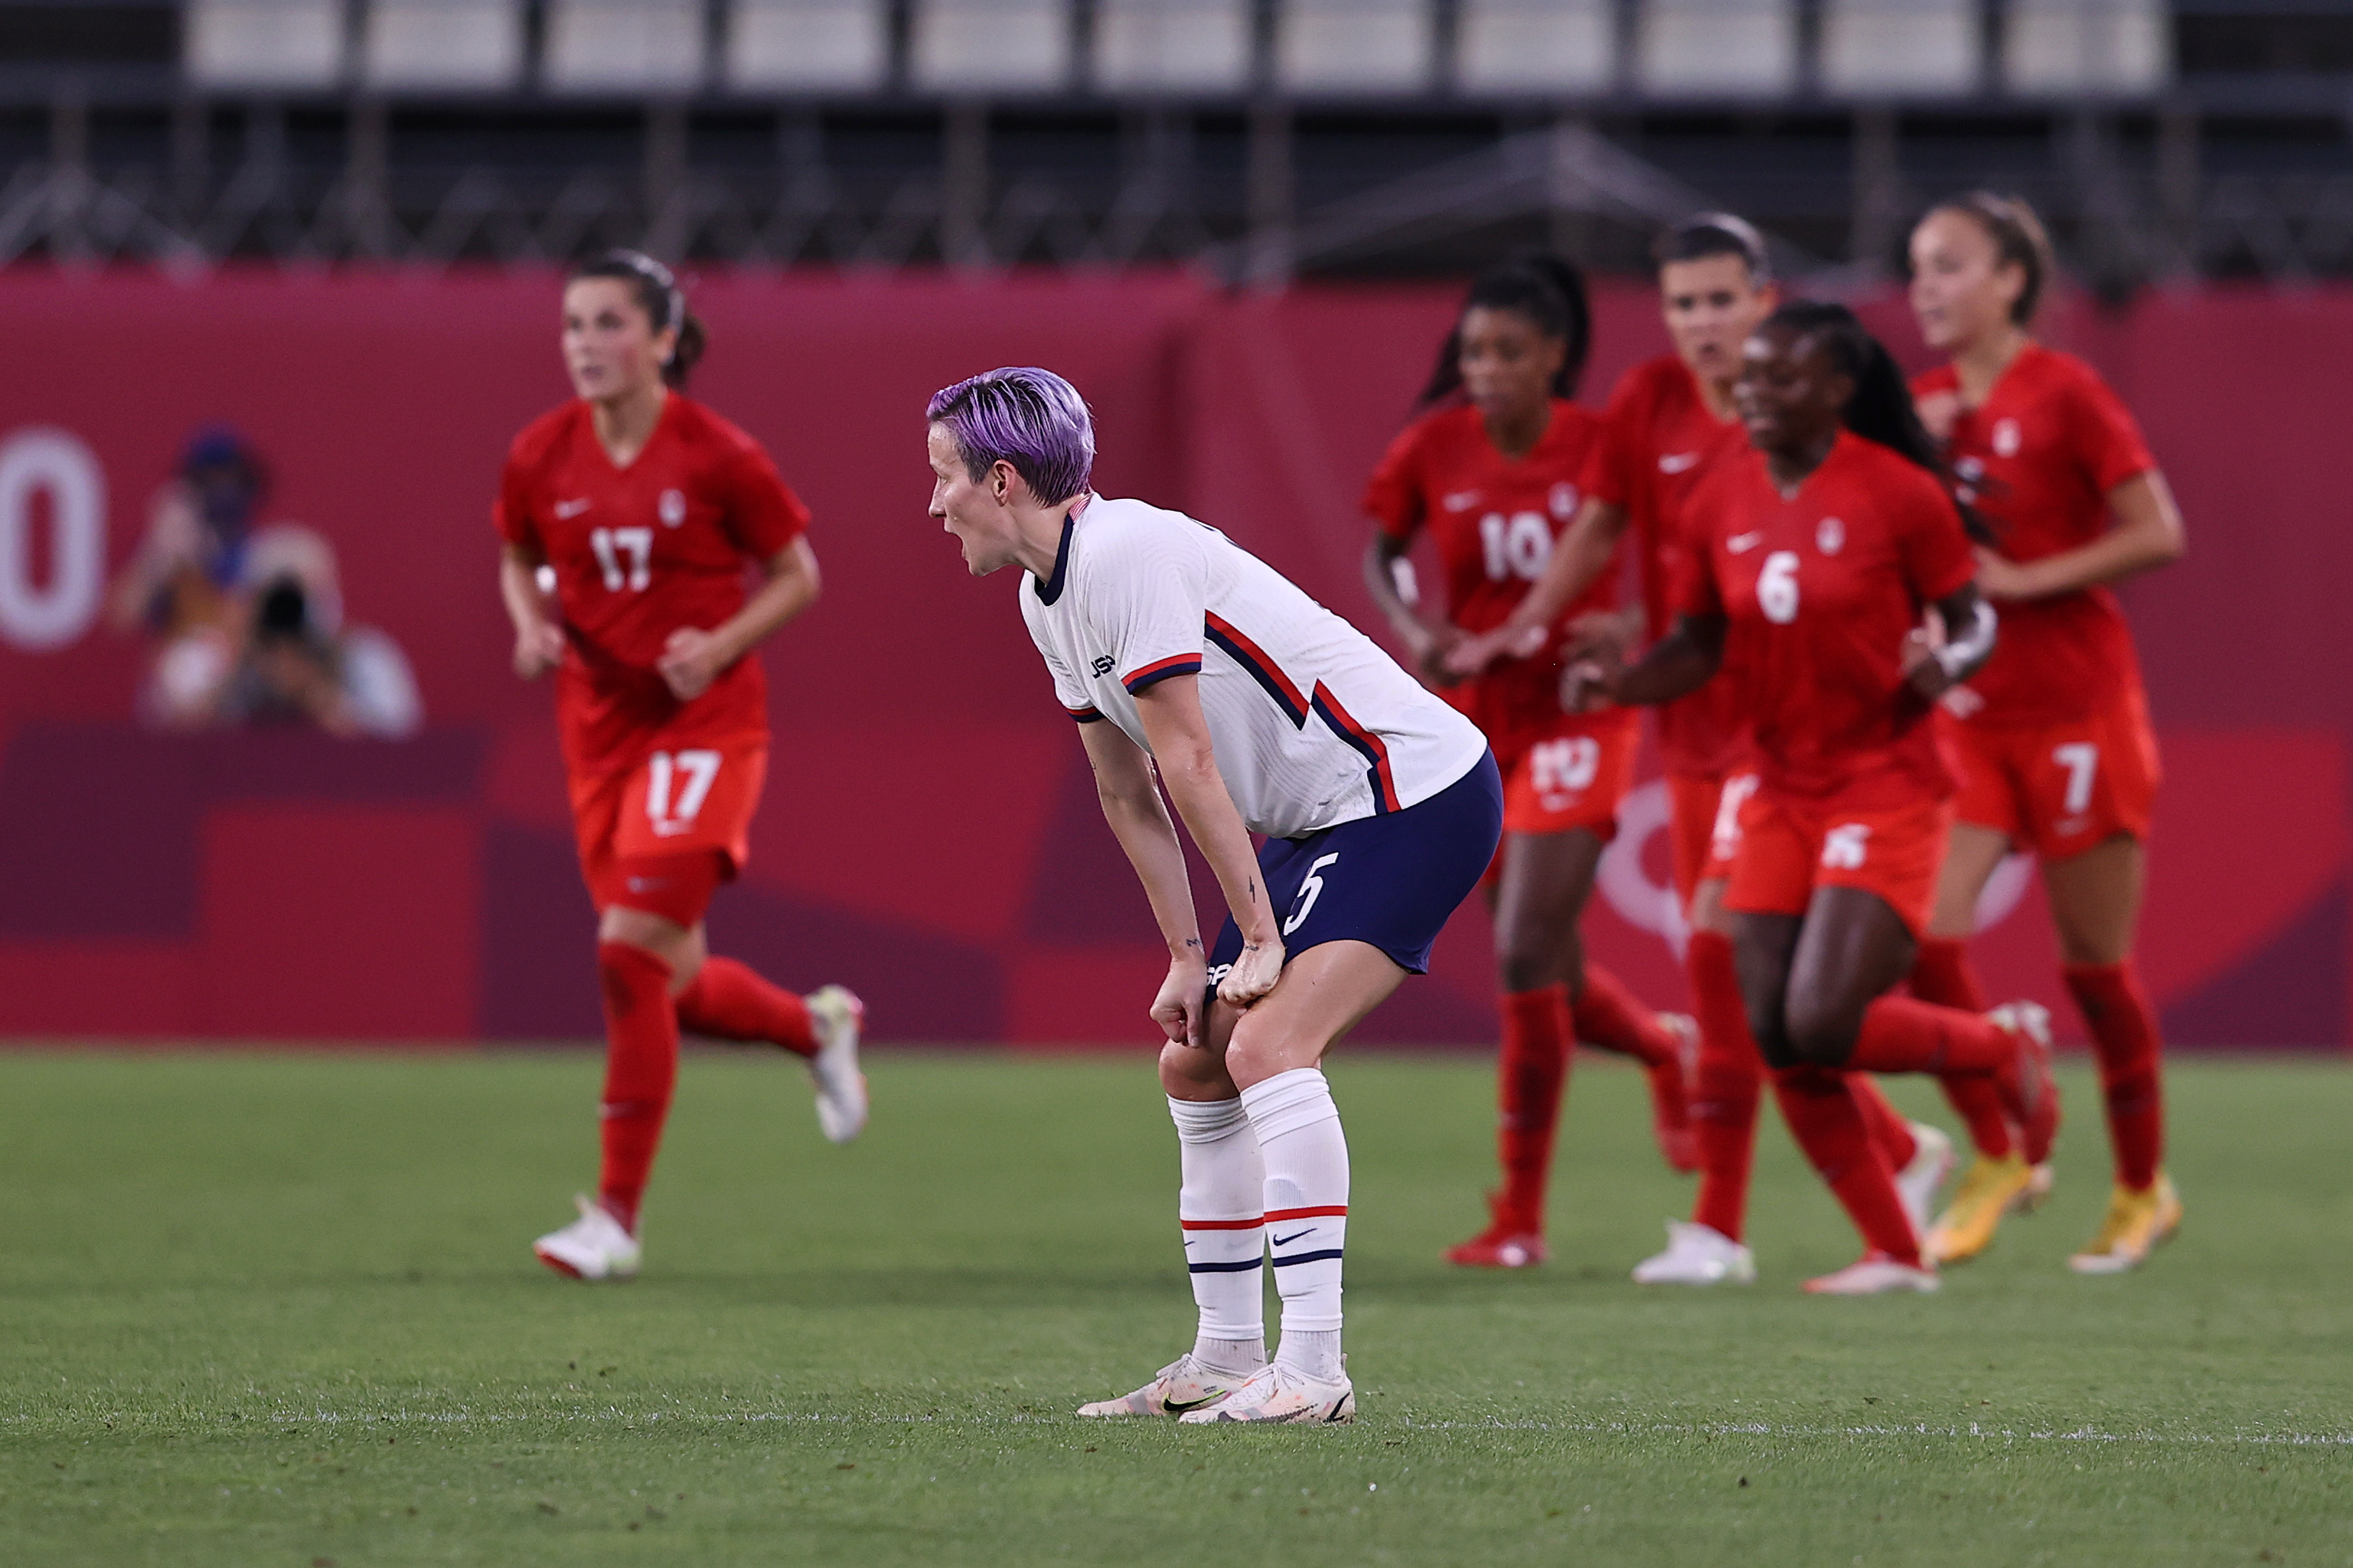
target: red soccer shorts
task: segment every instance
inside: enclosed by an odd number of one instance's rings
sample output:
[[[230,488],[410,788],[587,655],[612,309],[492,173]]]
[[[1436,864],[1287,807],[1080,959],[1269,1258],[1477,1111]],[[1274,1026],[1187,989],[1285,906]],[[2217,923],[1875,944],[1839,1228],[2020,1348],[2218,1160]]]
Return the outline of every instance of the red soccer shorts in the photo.
[[[1757,789],[1757,774],[1743,769],[1726,773],[1673,773],[1668,774],[1670,870],[1678,896],[1687,910],[1701,882],[1729,878],[1739,844],[1741,808]]]
[[[1929,919],[1954,810],[1949,801],[1936,800],[1864,811],[1842,810],[1835,801],[1815,804],[1774,799],[1753,794],[1741,809],[1739,843],[1725,902],[1726,909],[1747,913],[1803,914],[1817,886],[1846,886],[1868,890],[1888,903],[1916,936]]]
[[[1548,733],[1520,749],[1504,770],[1504,832],[1544,836],[1584,827],[1608,842],[1617,832],[1617,810],[1632,784],[1640,741],[1640,714],[1634,709],[1565,718]]]
[[[584,877],[598,910],[616,906],[640,909],[691,925],[702,914],[690,875],[681,869],[696,860],[709,863],[714,851],[725,878],[733,879],[748,858],[748,828],[765,782],[765,738],[756,736],[737,742],[652,750],[630,769],[570,780],[570,794]],[[712,890],[706,878],[700,898]]]
[[[2161,769],[2144,697],[2137,686],[2107,709],[2086,719],[2044,726],[1995,727],[1939,717],[1960,785],[1956,803],[1959,821],[2001,832],[2015,845],[2045,859],[2064,859],[2119,835],[2147,839]]]

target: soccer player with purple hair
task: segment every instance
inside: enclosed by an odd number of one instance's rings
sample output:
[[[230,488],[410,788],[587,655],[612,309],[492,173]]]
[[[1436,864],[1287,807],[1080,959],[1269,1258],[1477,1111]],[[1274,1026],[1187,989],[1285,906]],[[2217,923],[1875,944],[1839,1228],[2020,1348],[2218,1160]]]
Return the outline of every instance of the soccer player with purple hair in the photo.
[[[1149,1012],[1166,1037],[1158,1068],[1180,1143],[1179,1214],[1198,1319],[1195,1345],[1133,1394],[1082,1407],[1086,1416],[1176,1416],[1185,1422],[1347,1422],[1356,1410],[1340,1349],[1342,1271],[1349,1184],[1347,1143],[1320,1064],[1328,1049],[1410,974],[1423,973],[1439,931],[1484,872],[1500,837],[1503,806],[1499,773],[1481,732],[1354,628],[1212,527],[1135,500],[1104,500],[1088,488],[1095,441],[1087,405],[1069,382],[1042,369],[1008,367],[939,392],[927,408],[933,513],[956,539],[975,576],[1021,566],[1020,611],[1066,711],[1079,724],[1106,816],[1142,882],[1172,961]],[[1177,836],[1155,783],[1155,773],[1215,875],[1229,911],[1214,947],[1205,952]],[[1270,1257],[1282,1309],[1281,1345],[1271,1363],[1265,1355],[1261,1268]]]

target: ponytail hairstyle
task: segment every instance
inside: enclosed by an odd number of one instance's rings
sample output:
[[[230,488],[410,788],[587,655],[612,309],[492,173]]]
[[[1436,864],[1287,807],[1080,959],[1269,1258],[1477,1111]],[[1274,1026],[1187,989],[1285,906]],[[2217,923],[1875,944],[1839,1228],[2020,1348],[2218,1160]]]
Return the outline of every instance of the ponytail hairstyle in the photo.
[[[675,329],[678,334],[672,353],[662,367],[662,381],[672,389],[683,389],[692,370],[708,349],[708,333],[702,322],[688,310],[684,296],[670,268],[640,251],[616,248],[577,267],[571,276],[573,280],[594,278],[614,279],[631,284],[638,305],[645,311],[656,332]]]
[[[1461,389],[1461,318],[1474,308],[1513,310],[1531,321],[1544,335],[1564,341],[1566,349],[1562,366],[1550,389],[1552,397],[1573,399],[1589,352],[1591,331],[1590,310],[1581,272],[1574,264],[1557,256],[1535,251],[1489,268],[1475,278],[1457,312],[1456,323],[1443,342],[1431,374],[1416,405],[1424,410],[1453,397]]]
[[[1886,447],[1934,476],[1951,497],[1970,538],[1983,544],[1994,544],[1995,535],[1974,508],[1961,501],[1938,447],[1919,417],[1904,374],[1892,355],[1845,305],[1810,300],[1790,300],[1778,307],[1763,325],[1812,339],[1821,346],[1836,368],[1851,379],[1853,389],[1841,414],[1841,424],[1854,435]]]
[[[2030,324],[2056,270],[2054,253],[2046,229],[2032,207],[2022,197],[2006,196],[1988,190],[1977,190],[1948,199],[1931,209],[1931,213],[1950,212],[1971,218],[1996,245],[1999,265],[2020,267],[2025,283],[2010,310],[2010,321],[2021,328]]]

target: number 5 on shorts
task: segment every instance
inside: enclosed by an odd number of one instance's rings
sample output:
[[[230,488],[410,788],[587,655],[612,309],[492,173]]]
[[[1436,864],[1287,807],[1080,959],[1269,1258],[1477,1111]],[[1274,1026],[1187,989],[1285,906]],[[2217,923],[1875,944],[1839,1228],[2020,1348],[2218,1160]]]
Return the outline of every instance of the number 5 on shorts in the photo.
[[[1312,863],[1307,876],[1301,885],[1297,903],[1293,912],[1281,928],[1282,935],[1287,937],[1293,934],[1307,918],[1320,897],[1324,884],[1320,874],[1324,868],[1333,864],[1340,858],[1336,852],[1318,858]]]

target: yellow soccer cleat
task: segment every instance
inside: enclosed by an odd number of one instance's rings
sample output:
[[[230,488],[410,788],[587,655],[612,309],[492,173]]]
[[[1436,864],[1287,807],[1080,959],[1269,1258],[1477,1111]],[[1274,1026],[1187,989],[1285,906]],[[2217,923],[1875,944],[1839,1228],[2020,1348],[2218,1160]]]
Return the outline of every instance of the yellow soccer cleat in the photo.
[[[2069,1267],[2081,1275],[2105,1275],[2126,1272],[2142,1265],[2156,1247],[2177,1233],[2184,1210],[2170,1178],[2160,1173],[2148,1189],[2137,1191],[2116,1185],[2102,1227],[2085,1249],[2070,1258]]]
[[[2021,1154],[2015,1152],[2000,1159],[1978,1156],[1962,1178],[1951,1203],[1930,1227],[1923,1244],[1924,1257],[1937,1266],[1964,1262],[1978,1257],[1989,1246],[2003,1217],[2009,1213],[2031,1210],[2049,1190],[2047,1182],[2037,1192],[2035,1172]]]

